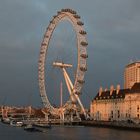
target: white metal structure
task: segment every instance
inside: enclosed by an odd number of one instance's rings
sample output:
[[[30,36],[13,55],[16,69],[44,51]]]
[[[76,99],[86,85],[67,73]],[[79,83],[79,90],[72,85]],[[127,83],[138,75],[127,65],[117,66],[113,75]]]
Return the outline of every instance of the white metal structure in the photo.
[[[81,94],[81,89],[84,83],[84,78],[85,72],[87,69],[86,58],[87,60],[88,54],[87,56],[87,51],[86,49],[88,44],[86,40],[86,31],[84,31],[83,24],[84,23],[80,21],[80,16],[74,11],[70,9],[63,9],[60,11],[58,11],[57,15],[53,16],[53,18],[50,22],[49,26],[47,28],[46,32],[45,32],[43,40],[41,44],[40,54],[38,68],[39,77],[39,81],[40,95],[43,103],[45,107],[49,108],[51,112],[56,113],[58,113],[58,109],[54,108],[50,103],[48,98],[47,95],[45,87],[45,77],[47,77],[47,75],[45,75],[45,63],[47,55],[47,52],[49,45],[50,40],[54,30],[56,27],[56,26],[60,21],[67,20],[72,24],[75,30],[77,38],[77,55],[78,55],[76,75],[74,83],[71,82],[70,78],[67,73],[66,70],[67,67],[72,67],[72,65],[70,64],[66,64],[59,62],[54,62],[53,65],[58,67],[62,68],[64,77],[66,82],[67,87],[70,94],[71,99],[74,103],[76,100],[79,104],[84,114],[86,115],[84,108],[79,98],[80,92]]]

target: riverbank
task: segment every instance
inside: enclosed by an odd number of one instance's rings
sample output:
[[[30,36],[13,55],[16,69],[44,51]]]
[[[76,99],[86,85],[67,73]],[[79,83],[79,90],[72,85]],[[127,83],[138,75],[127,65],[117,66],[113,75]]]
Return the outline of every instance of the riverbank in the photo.
[[[124,130],[139,131],[140,131],[140,124],[136,124],[122,121],[119,122],[115,121],[110,122],[112,121],[82,121],[80,122],[51,122],[52,125],[55,125],[60,126],[58,125],[62,126],[60,125],[69,126],[80,126],[91,127],[95,127],[110,128],[117,129],[122,130],[120,129]]]
[[[112,128],[126,130],[136,131],[140,131],[140,124],[137,124],[125,122],[117,122],[103,121],[81,121],[83,122],[79,122],[79,125],[87,126],[94,127],[99,127]],[[75,125],[77,124],[72,124]]]
[[[72,122],[66,121],[68,122],[63,122],[59,120],[52,120],[48,122],[49,121],[45,121],[44,119],[42,120],[25,120],[23,121],[22,119],[24,125],[25,124],[37,124],[35,123],[44,125],[47,124],[51,124],[53,126],[74,126],[72,127],[76,126],[95,127],[110,128],[126,130],[136,131],[140,131],[140,124],[136,124],[131,122],[130,124],[130,122],[122,121],[90,121]],[[10,124],[10,121],[9,123],[2,121],[4,123]]]

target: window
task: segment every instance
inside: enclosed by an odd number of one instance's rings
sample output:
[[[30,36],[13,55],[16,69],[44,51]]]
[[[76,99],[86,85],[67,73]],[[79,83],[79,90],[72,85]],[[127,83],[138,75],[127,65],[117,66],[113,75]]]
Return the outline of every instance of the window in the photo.
[[[120,111],[118,109],[118,118],[120,118]]]
[[[139,112],[139,105],[137,105],[137,112]]]
[[[111,118],[113,118],[113,111],[111,111]]]

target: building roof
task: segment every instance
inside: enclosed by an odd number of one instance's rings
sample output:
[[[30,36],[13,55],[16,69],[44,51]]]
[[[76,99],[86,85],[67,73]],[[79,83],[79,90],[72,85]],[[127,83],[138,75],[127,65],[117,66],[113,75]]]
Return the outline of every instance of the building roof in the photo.
[[[136,83],[132,86],[131,91],[134,92],[140,92],[140,83]]]
[[[98,91],[98,93],[95,97],[94,100],[98,100],[113,99],[118,99],[125,98],[126,93],[127,94],[140,93],[140,83],[135,83],[131,89],[120,89],[117,94],[117,90],[116,89],[112,91],[112,93],[110,96],[110,90],[105,91],[104,90],[101,94],[100,96]]]
[[[130,67],[136,64],[140,64],[140,61],[135,61],[137,62],[128,63],[130,64],[126,65],[126,67]]]

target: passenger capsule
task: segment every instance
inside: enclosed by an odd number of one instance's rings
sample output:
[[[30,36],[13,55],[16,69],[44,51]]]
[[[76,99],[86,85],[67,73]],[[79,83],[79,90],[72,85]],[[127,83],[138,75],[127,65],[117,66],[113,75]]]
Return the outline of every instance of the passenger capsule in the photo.
[[[79,19],[82,18],[78,15],[73,15],[75,18]]]
[[[78,21],[77,24],[81,26],[85,24],[84,23],[80,21]]]
[[[44,46],[48,45],[45,43],[40,44],[43,46]]]
[[[86,42],[82,41],[81,44],[83,46],[87,46],[89,44]]]
[[[80,67],[80,70],[83,71],[87,71],[87,67]]]
[[[83,35],[87,34],[86,31],[85,31],[81,30],[83,31],[78,32]]]
[[[88,58],[88,55],[86,54],[81,54],[80,56],[83,58]]]

